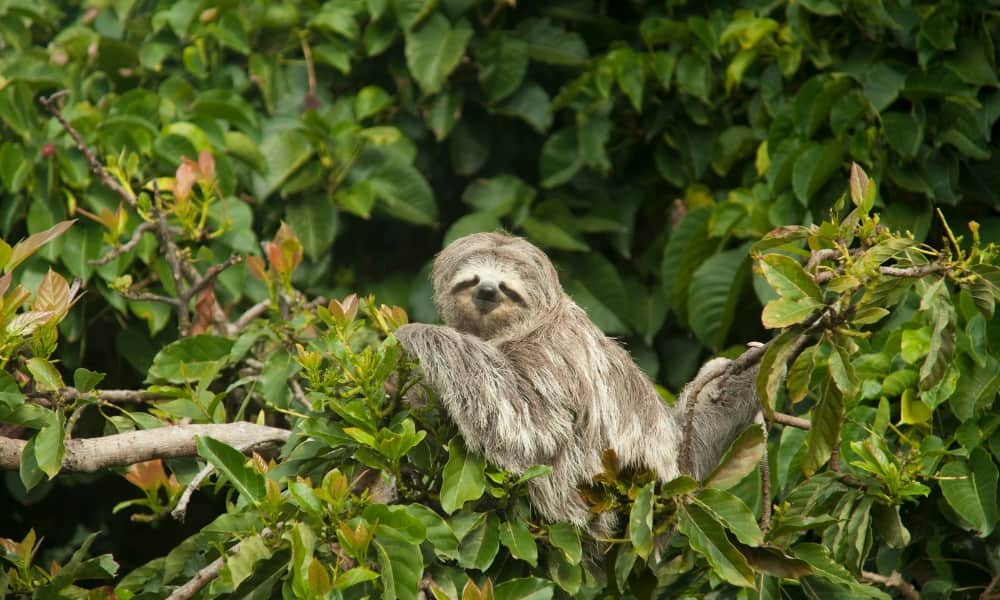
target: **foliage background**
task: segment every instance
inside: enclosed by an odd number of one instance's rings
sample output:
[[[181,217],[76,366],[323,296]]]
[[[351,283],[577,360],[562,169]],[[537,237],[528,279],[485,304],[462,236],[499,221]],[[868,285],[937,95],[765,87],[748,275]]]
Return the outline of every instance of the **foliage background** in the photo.
[[[748,246],[774,227],[822,222],[843,192],[848,164],[858,162],[881,186],[875,208],[884,223],[937,246],[942,235],[934,208],[954,224],[976,219],[983,241],[1000,241],[1000,172],[993,134],[1000,107],[996,62],[998,8],[994,3],[901,0],[845,1],[490,2],[471,0],[376,0],[322,3],[113,1],[80,3],[11,0],[0,5],[0,235],[11,242],[70,218],[115,212],[120,200],[96,181],[74,143],[37,103],[40,95],[68,89],[64,114],[102,158],[136,185],[174,174],[184,158],[211,152],[218,186],[210,221],[226,232],[196,245],[201,266],[220,261],[232,252],[256,255],[284,220],[302,241],[305,259],[294,274],[294,285],[312,297],[374,292],[380,302],[406,306],[413,321],[434,321],[426,266],[436,250],[462,233],[503,227],[544,247],[559,265],[564,286],[606,332],[622,337],[641,366],[667,389],[676,393],[707,356],[767,335],[760,324],[760,309],[774,294],[751,268]],[[87,292],[59,324],[58,366],[67,375],[80,366],[106,373],[105,387],[140,386],[160,349],[178,336],[169,306],[125,299],[113,288],[122,274],[169,289],[166,264],[149,239],[123,259],[101,266],[89,264],[137,226],[135,215],[118,230],[85,217],[19,268],[16,280],[35,290],[49,268],[81,280]],[[65,556],[84,529],[111,532],[94,543],[131,567],[170,548],[204,522],[192,515],[186,529],[151,526],[139,552],[131,553],[136,527],[107,509],[131,493],[116,475],[64,476],[25,495],[17,473],[7,473],[1,534],[20,539],[30,525],[45,534],[51,558]],[[948,576],[947,560],[995,560],[994,546],[981,539],[934,533],[938,511],[950,511],[937,496],[922,503],[918,518],[934,525],[913,556],[880,559],[898,569],[930,560],[948,589],[987,584],[994,566],[967,582]],[[268,297],[268,289],[240,264],[223,273],[215,290],[221,307],[245,306]],[[997,386],[993,380],[962,424],[977,432],[966,453],[990,441],[996,425],[971,418],[989,411]],[[276,354],[266,375],[280,382],[297,367],[288,352]],[[200,505],[206,520],[222,507],[220,499]],[[290,391],[278,389],[272,403],[288,406]],[[997,328],[987,321],[985,339],[994,340]]]

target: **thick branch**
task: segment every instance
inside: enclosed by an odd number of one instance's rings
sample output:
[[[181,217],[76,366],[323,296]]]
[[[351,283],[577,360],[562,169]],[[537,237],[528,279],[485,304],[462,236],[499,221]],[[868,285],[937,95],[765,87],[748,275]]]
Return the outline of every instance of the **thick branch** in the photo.
[[[246,452],[283,444],[291,433],[287,430],[245,422],[234,423],[203,425],[183,425],[136,431],[102,437],[67,440],[62,469],[71,472],[94,472],[111,467],[120,467],[158,458],[188,457],[197,455],[196,436],[208,436]],[[15,470],[19,468],[22,454],[26,441],[0,437],[0,470]]]
[[[92,172],[101,180],[104,185],[114,192],[130,206],[134,208],[136,204],[136,199],[133,193],[128,190],[110,174],[100,162],[95,154],[89,147],[78,132],[73,128],[62,114],[60,105],[63,98],[69,94],[64,90],[47,97],[40,98],[40,102],[47,111],[55,117],[75,142],[78,148],[84,155]]]
[[[920,594],[913,585],[903,580],[899,572],[893,571],[888,577],[877,573],[866,571],[862,571],[861,575],[863,580],[870,583],[876,583],[888,587],[894,587],[898,589],[901,595],[908,600],[920,600]]]

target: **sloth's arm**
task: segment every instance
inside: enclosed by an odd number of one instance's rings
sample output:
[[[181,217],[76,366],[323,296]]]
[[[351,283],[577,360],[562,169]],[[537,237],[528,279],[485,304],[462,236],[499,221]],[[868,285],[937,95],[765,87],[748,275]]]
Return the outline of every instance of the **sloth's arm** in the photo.
[[[443,404],[456,424],[470,449],[482,452],[491,460],[514,472],[521,471],[532,465],[550,462],[552,458],[569,440],[572,432],[573,416],[569,409],[554,399],[542,399],[524,373],[514,367],[496,347],[480,339],[449,327],[421,324],[409,324],[396,331],[395,336],[407,353],[418,359],[424,379],[439,395]]]

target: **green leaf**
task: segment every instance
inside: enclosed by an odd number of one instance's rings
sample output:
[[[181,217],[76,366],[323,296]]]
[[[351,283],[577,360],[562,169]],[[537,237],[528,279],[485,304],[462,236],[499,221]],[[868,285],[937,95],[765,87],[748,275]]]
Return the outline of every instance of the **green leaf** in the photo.
[[[28,492],[45,479],[45,472],[41,469],[37,461],[35,449],[37,433],[23,446],[19,467],[19,472],[20,480]]]
[[[424,569],[423,559],[419,546],[415,544],[392,538],[378,538],[372,543],[375,547],[379,563],[383,591],[382,596],[383,600],[417,600],[419,592],[419,585]]]
[[[687,306],[699,307],[689,315],[689,326],[702,343],[717,350],[723,346],[750,273],[750,262],[747,255],[748,243],[743,246],[719,253],[705,260],[693,273],[688,290]]]
[[[810,298],[791,299],[785,298],[778,298],[767,303],[762,313],[761,320],[765,327],[772,329],[780,329],[803,323],[823,305]]]
[[[571,524],[564,522],[552,523],[549,527],[549,542],[555,547],[561,550],[566,560],[575,565],[581,561],[582,557],[582,547],[579,529]]]
[[[420,23],[425,18],[435,10],[439,0],[390,0],[393,11],[399,24],[405,29],[409,29]]]
[[[678,521],[679,531],[687,537],[693,549],[704,556],[712,567],[715,574],[731,584],[742,587],[754,587],[754,574],[745,558],[729,540],[722,525],[716,519],[697,504],[688,504],[678,508]]]
[[[645,560],[653,550],[653,535],[652,528],[654,483],[648,483],[641,488],[637,495],[629,516],[628,534],[637,554]]]
[[[78,391],[86,393],[91,391],[105,378],[105,374],[93,371],[83,368],[77,368],[74,372],[74,386]]]
[[[226,568],[228,569],[232,585],[237,586],[252,575],[258,562],[268,559],[272,554],[271,549],[267,546],[261,534],[255,534],[240,541],[238,549],[226,558]]]
[[[466,20],[461,20],[453,28],[445,16],[436,12],[417,28],[407,32],[405,39],[405,53],[408,68],[425,94],[432,94],[440,91],[448,76],[458,64],[465,53],[466,46],[474,31]]]
[[[529,57],[533,60],[550,64],[568,66],[580,66],[588,59],[588,52],[586,44],[583,38],[579,33],[567,31],[562,25],[558,25],[548,18],[529,18],[520,21],[517,26],[515,32],[526,44]]]
[[[849,397],[853,396],[857,387],[857,383],[853,366],[848,355],[848,350],[840,344],[835,342],[831,342],[832,350],[829,355],[828,362],[829,372],[832,379],[837,387],[845,396]]]
[[[765,414],[770,414],[774,409],[786,369],[786,365],[795,348],[800,332],[792,329],[782,332],[778,337],[771,341],[760,364],[755,384],[760,401]]]
[[[519,516],[500,524],[499,531],[500,542],[510,550],[512,556],[525,561],[533,566],[537,566],[538,552],[536,543],[526,522]]]
[[[823,144],[811,144],[796,159],[792,175],[792,184],[794,193],[803,206],[809,206],[810,202],[823,185],[841,168],[843,150],[841,142],[837,140],[831,140]]]
[[[479,213],[485,213],[499,218],[510,214],[521,208],[527,208],[532,202],[536,194],[535,190],[518,177],[504,174],[488,179],[478,179],[471,182],[466,188],[462,197],[463,202],[471,206]]]
[[[935,386],[946,373],[954,355],[956,347],[955,316],[954,309],[947,306],[938,306],[934,312],[934,323],[927,355],[920,369],[920,390],[927,390]]]
[[[253,191],[256,198],[260,201],[264,201],[280,188],[287,180],[313,157],[313,149],[308,137],[301,131],[294,129],[280,129],[265,136],[259,147],[259,152],[266,162],[266,175],[253,175]]]
[[[43,391],[58,391],[63,389],[65,385],[59,372],[51,362],[44,358],[35,357],[27,360],[26,365],[34,380],[38,388]]]
[[[204,458],[215,467],[217,471],[227,479],[242,495],[255,504],[259,504],[265,497],[265,484],[264,477],[247,464],[248,459],[238,450],[207,436],[197,436],[198,454]]]
[[[946,501],[976,532],[981,537],[986,537],[994,530],[998,519],[997,488],[998,480],[998,468],[986,451],[978,447],[973,449],[968,460],[958,459],[948,463],[938,472],[938,481]]]
[[[710,238],[708,234],[708,224],[713,210],[705,206],[688,212],[671,234],[662,259],[660,273],[664,294],[673,309],[683,321],[687,318],[688,310],[689,285],[698,266],[715,253],[720,244],[719,240]]]
[[[750,426],[733,441],[717,467],[705,478],[704,486],[708,488],[729,489],[741,481],[758,466],[766,448],[766,442],[762,429],[755,424]]]
[[[626,96],[634,109],[638,112],[642,112],[643,94],[643,89],[645,81],[645,74],[643,62],[640,56],[630,47],[624,47],[609,52],[605,58],[613,67],[616,81],[619,87]]]
[[[442,509],[448,514],[452,514],[461,507],[465,502],[478,499],[483,493],[485,489],[485,463],[480,455],[469,455],[459,440],[453,438],[449,444],[449,459],[445,466],[442,478],[440,497]]]
[[[528,64],[527,46],[523,41],[503,31],[492,31],[477,48],[476,57],[480,67],[478,75],[480,84],[491,102],[497,102],[512,94],[520,87],[526,73]]]
[[[802,351],[789,368],[786,380],[786,386],[789,400],[794,404],[803,400],[808,393],[813,371],[815,367],[815,357],[818,346],[814,345]]]
[[[410,165],[393,160],[382,164],[371,173],[367,181],[376,197],[380,202],[379,207],[387,213],[397,218],[420,225],[433,225],[439,216],[433,193],[425,178],[416,168]]]
[[[552,124],[553,114],[549,95],[541,86],[534,82],[528,81],[512,95],[495,107],[493,112],[501,115],[520,118],[539,133],[544,134]]]
[[[695,495],[694,500],[701,508],[712,515],[734,533],[739,541],[748,545],[755,546],[763,543],[763,535],[750,508],[738,497],[728,492],[718,489],[707,488],[702,490]]]
[[[811,476],[829,460],[833,447],[839,440],[844,414],[844,401],[840,392],[832,382],[825,381],[819,402],[813,410],[811,416],[811,428],[807,436],[807,451],[801,463],[802,470],[806,475]]]
[[[287,222],[294,231],[300,241],[307,256],[313,260],[317,260],[324,256],[332,246],[339,229],[339,219],[338,214],[333,204],[328,198],[321,196],[314,196],[305,201],[287,206],[286,211]]]
[[[550,136],[542,147],[539,166],[542,188],[552,188],[569,182],[583,166],[583,160],[578,143],[576,128],[565,128]]]
[[[161,349],[154,358],[147,376],[148,381],[165,381],[171,383],[180,383],[197,381],[207,374],[214,374],[226,364],[234,341],[226,337],[211,335],[195,335],[171,343]]]
[[[500,539],[499,530],[499,521],[494,513],[479,515],[473,528],[462,539],[459,546],[459,555],[458,562],[460,566],[469,569],[473,568],[485,571],[493,562],[498,552]]]
[[[494,596],[495,600],[549,600],[553,597],[554,589],[553,583],[545,579],[529,577],[530,578],[519,578],[507,580],[495,587],[494,592]]]
[[[34,455],[37,466],[52,480],[61,469],[65,452],[65,433],[63,419],[60,413],[50,412],[49,422],[46,426],[42,427],[33,439]]]
[[[860,584],[849,571],[830,557],[828,551],[823,545],[816,543],[799,543],[792,548],[792,553],[798,558],[806,562],[811,568],[814,575],[835,584],[848,588],[852,594],[848,597],[861,598],[875,598],[879,600],[890,600],[889,596],[876,588]]]
[[[529,238],[540,246],[563,250],[584,252],[590,249],[586,243],[553,223],[545,222],[529,217],[521,224]]]
[[[407,507],[399,506],[389,506],[382,504],[369,504],[362,513],[365,520],[370,523],[378,523],[374,531],[377,536],[394,538],[414,544],[421,544],[426,539],[426,529],[421,519],[411,515]]]
[[[426,541],[430,543],[437,554],[453,559],[457,558],[459,541],[454,531],[444,518],[426,506],[418,504],[411,504],[406,506],[407,513],[424,524]]]

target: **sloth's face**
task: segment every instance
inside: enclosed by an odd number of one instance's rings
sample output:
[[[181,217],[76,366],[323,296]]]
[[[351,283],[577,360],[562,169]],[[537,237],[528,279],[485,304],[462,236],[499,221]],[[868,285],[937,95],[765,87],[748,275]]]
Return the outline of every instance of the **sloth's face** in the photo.
[[[450,280],[448,292],[452,302],[452,311],[448,316],[452,326],[485,339],[489,339],[501,331],[525,318],[529,312],[529,295],[526,290],[523,275],[511,261],[502,262],[490,256],[472,256],[464,263]]]

